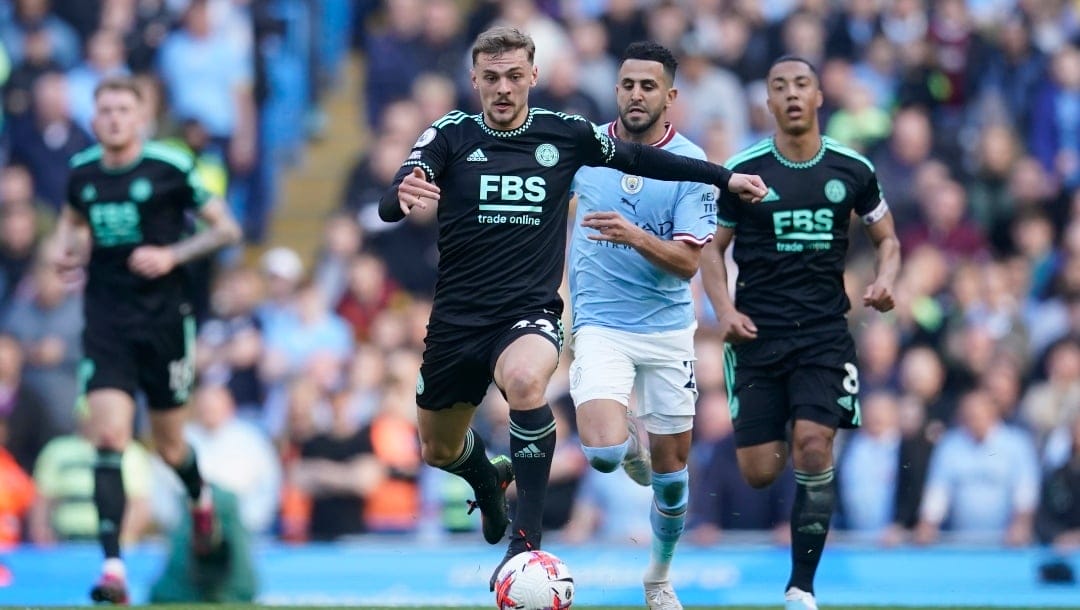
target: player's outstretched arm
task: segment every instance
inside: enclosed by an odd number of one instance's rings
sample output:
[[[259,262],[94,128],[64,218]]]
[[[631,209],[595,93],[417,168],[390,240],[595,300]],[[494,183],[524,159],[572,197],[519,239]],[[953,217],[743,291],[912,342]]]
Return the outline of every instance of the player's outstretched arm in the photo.
[[[645,231],[631,222],[615,211],[586,213],[581,226],[594,229],[598,232],[587,234],[587,239],[616,243],[632,247],[653,264],[667,272],[687,280],[691,279],[697,272],[702,245],[680,240],[663,240]]]
[[[872,307],[880,312],[890,311],[894,306],[894,290],[895,282],[900,270],[901,262],[901,253],[899,241],[896,235],[894,222],[891,212],[886,212],[882,218],[871,224],[867,225],[867,231],[874,245],[876,253],[876,273],[874,281],[868,286],[863,296],[863,306]]]
[[[734,237],[733,229],[722,226],[718,226],[713,240],[703,247],[700,264],[704,289],[720,323],[723,339],[728,342],[737,343],[753,340],[757,338],[757,328],[749,317],[737,311],[728,291],[728,281],[724,259],[724,253]]]
[[[613,139],[614,153],[606,165],[631,174],[667,181],[685,181],[711,184],[732,192],[745,201],[758,203],[767,193],[767,189],[760,177],[743,174],[736,174],[724,167],[707,161],[675,154],[655,147]]]
[[[204,222],[206,227],[191,236],[171,245],[163,246],[144,245],[134,249],[127,264],[133,272],[147,278],[157,278],[166,275],[176,268],[189,262],[209,255],[225,247],[239,242],[242,236],[241,229],[229,210],[228,205],[221,197],[212,197],[199,210],[200,217]]]
[[[379,203],[379,214],[381,219],[387,222],[396,222],[408,216],[414,206],[425,210],[429,204],[439,201],[441,191],[438,186],[428,181],[425,173],[419,166],[401,168],[393,184],[384,194]]]

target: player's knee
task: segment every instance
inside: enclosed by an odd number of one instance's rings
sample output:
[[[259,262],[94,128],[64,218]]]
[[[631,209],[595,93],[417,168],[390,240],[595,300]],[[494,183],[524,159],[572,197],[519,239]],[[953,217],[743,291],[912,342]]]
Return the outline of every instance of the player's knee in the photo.
[[[675,472],[663,473],[653,473],[652,485],[655,501],[658,509],[664,513],[673,514],[684,512],[687,508],[689,496],[689,478],[688,471],[685,467]]]
[[[599,472],[608,473],[614,472],[621,464],[626,455],[628,448],[628,441],[618,445],[597,447],[582,445],[582,449],[591,467]]]
[[[535,407],[545,401],[544,395],[548,379],[544,374],[538,371],[533,367],[523,365],[512,368],[504,372],[502,383],[507,400],[512,405],[527,405]]]
[[[778,476],[779,472],[768,470],[744,470],[743,475],[745,480],[749,486],[755,489],[762,489],[772,484]]]
[[[449,464],[459,457],[460,453],[460,449],[456,451],[452,448],[443,443],[435,442],[426,440],[421,443],[421,456],[423,460],[427,465],[435,467],[441,467]]]
[[[818,434],[811,434],[798,437],[793,441],[793,460],[797,469],[809,472],[821,472],[829,468],[832,462],[832,448],[830,439],[826,435]]]

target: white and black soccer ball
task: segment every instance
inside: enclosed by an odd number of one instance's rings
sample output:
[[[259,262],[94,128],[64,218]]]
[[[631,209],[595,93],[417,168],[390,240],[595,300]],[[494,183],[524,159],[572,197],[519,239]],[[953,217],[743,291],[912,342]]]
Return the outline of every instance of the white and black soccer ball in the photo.
[[[496,580],[496,606],[498,610],[563,610],[571,607],[574,595],[574,581],[566,564],[553,554],[543,551],[537,550],[523,552],[510,559],[501,569]]]

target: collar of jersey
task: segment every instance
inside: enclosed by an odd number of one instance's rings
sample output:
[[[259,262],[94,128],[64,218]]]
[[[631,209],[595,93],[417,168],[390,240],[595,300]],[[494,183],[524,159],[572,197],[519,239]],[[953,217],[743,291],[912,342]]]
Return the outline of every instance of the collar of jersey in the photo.
[[[651,144],[651,146],[658,147],[663,147],[673,139],[676,132],[673,126],[667,122],[665,131],[659,140]],[[615,121],[613,121],[608,124],[608,135],[615,139],[619,139],[615,130]]]
[[[800,162],[796,162],[788,159],[782,155],[776,146],[775,136],[770,139],[770,148],[771,152],[778,162],[787,167],[793,169],[807,169],[812,167],[818,163],[824,156],[826,147],[824,140],[821,140],[819,150],[814,157],[806,161]]]
[[[513,130],[495,130],[488,126],[484,120],[482,112],[473,116],[473,118],[484,132],[492,136],[501,138],[514,137],[523,134],[530,126],[536,109],[531,107],[528,111],[526,121],[520,126]]]

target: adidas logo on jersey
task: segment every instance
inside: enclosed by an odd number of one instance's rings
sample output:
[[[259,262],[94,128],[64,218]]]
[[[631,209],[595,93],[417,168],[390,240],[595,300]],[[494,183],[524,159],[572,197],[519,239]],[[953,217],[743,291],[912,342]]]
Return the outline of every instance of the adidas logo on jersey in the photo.
[[[546,457],[546,453],[542,452],[534,443],[530,443],[530,444],[514,453],[514,457],[529,458],[541,458]]]
[[[466,158],[466,162],[487,162],[488,158],[484,154],[481,149],[477,148]]]
[[[778,194],[772,187],[769,187],[766,195],[761,201],[761,203],[764,203],[777,201],[781,200]]]

